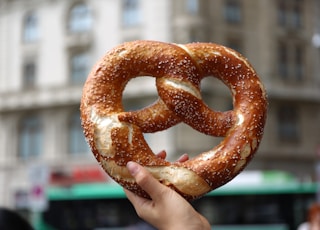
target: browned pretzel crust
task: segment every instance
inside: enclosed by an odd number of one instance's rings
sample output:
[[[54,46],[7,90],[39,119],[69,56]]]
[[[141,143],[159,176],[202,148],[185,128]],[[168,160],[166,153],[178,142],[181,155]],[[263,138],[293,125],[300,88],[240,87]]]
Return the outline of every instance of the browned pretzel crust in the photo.
[[[245,58],[235,51],[220,45],[209,43],[197,43],[181,45],[150,41],[135,41],[122,44],[109,51],[93,68],[84,86],[81,104],[81,117],[85,135],[94,155],[108,174],[121,185],[141,196],[148,196],[139,187],[126,169],[126,163],[133,160],[144,166],[162,183],[174,189],[187,199],[194,199],[226,183],[235,177],[248,163],[259,146],[262,137],[266,118],[267,102],[265,90],[255,71]],[[212,149],[182,163],[171,163],[155,156],[143,137],[143,132],[154,132],[166,129],[182,121],[200,132],[214,136],[225,136],[224,140]],[[129,112],[124,111],[122,104],[122,94],[129,80],[139,76],[152,76],[156,78],[156,85],[160,97],[158,101],[148,107],[137,111]],[[216,77],[225,83],[231,91],[233,99],[233,110],[224,112],[218,112],[211,109],[202,101],[200,90],[200,83],[203,78],[209,76]]]

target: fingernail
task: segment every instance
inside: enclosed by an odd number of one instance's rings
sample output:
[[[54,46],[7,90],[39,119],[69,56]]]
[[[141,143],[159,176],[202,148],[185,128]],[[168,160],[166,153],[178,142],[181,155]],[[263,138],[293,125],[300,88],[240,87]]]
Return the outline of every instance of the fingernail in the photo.
[[[137,163],[130,161],[129,161],[126,166],[132,176],[136,175],[139,169],[139,167]]]

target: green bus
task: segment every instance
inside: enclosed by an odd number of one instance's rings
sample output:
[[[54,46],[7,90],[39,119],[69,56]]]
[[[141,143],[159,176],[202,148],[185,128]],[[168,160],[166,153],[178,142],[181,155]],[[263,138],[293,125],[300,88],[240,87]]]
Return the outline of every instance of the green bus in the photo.
[[[192,202],[193,206],[209,220],[214,230],[296,230],[298,225],[304,221],[306,217],[308,207],[311,203],[315,202],[318,188],[317,183],[300,183],[296,181],[289,175],[283,172],[270,171],[266,172],[245,173],[241,174],[233,181],[224,186],[211,192],[205,196]],[[154,229],[145,223],[136,215],[135,211],[119,185],[113,183],[109,184],[97,183],[99,184],[76,184],[67,188],[59,187],[48,188],[47,195],[49,202],[49,209],[39,214],[35,224],[36,229],[47,230],[71,230],[144,229]]]

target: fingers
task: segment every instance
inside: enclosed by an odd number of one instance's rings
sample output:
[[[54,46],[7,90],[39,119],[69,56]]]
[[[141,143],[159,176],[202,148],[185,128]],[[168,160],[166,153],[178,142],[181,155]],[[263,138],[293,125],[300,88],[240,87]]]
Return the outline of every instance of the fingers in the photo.
[[[162,159],[165,159],[167,155],[166,153],[167,152],[163,150],[161,151],[157,154],[155,155],[158,157]]]
[[[136,183],[147,193],[148,193],[152,200],[155,200],[160,199],[164,189],[170,189],[166,187],[165,187],[148,172],[145,168],[134,162],[128,162],[127,167],[130,173],[135,179]]]
[[[189,158],[188,154],[184,153],[186,154],[181,155],[178,159],[178,160],[176,161],[181,163],[186,161],[190,159]],[[165,159],[167,157],[167,153],[163,150],[161,151],[160,152],[156,154],[156,156],[162,159]]]
[[[188,154],[184,153],[186,154],[181,155],[178,159],[178,160],[176,161],[181,163],[186,161],[190,159],[189,158]]]

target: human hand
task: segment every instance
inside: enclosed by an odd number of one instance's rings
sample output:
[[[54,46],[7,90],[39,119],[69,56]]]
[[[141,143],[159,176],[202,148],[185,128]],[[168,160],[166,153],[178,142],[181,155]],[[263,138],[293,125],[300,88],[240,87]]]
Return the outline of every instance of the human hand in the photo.
[[[211,229],[209,222],[201,215],[181,196],[177,192],[162,184],[151,175],[145,168],[134,162],[128,162],[127,167],[129,171],[136,181],[136,182],[143,190],[149,194],[151,200],[139,196],[124,188],[124,190],[128,198],[133,205],[139,217],[140,217],[155,227],[160,230],[182,229],[189,230],[207,230]]]

